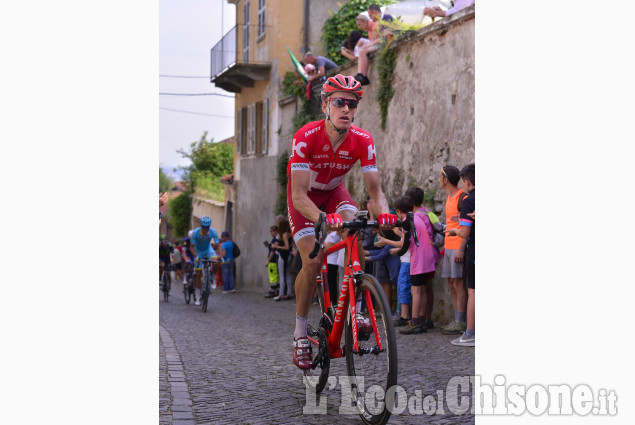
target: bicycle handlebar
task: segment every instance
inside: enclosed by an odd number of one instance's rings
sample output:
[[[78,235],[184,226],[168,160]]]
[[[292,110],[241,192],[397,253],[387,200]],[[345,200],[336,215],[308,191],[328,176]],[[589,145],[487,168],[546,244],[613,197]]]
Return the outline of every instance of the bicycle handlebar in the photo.
[[[394,227],[400,227],[404,229],[404,241],[402,246],[396,255],[402,256],[409,248],[411,232],[416,245],[419,246],[418,238],[414,222],[414,212],[407,212],[405,220],[399,220]],[[326,213],[321,211],[320,216],[314,227],[316,239],[313,251],[308,256],[312,259],[316,257],[320,249],[323,249],[323,244],[326,234],[326,227],[325,223]],[[343,222],[342,228],[354,230],[360,230],[366,228],[378,228],[379,224],[377,220],[357,219],[356,220]]]

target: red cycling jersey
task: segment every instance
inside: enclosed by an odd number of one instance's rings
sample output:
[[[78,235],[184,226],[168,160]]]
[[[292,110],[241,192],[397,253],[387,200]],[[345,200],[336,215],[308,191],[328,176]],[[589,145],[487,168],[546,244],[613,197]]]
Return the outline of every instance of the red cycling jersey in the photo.
[[[325,120],[308,123],[297,131],[294,137],[292,147],[293,151],[287,167],[287,174],[290,178],[292,170],[305,170],[311,172],[309,187],[309,191],[329,191],[335,189],[343,180],[345,176],[359,158],[362,172],[377,171],[376,161],[375,146],[371,135],[357,126],[351,125],[345,139],[335,152],[325,130]]]
[[[307,124],[296,132],[293,141],[293,153],[289,161],[287,169],[288,180],[287,193],[287,202],[290,225],[292,234],[296,242],[305,236],[314,235],[313,223],[296,210],[292,202],[291,179],[291,171],[296,170],[310,171],[310,182],[307,194],[309,198],[319,209],[328,213],[339,213],[344,210],[357,211],[354,201],[342,183],[345,176],[359,159],[363,172],[377,171],[374,141],[370,134],[356,126],[351,125],[348,134],[335,152],[325,130],[325,119]]]

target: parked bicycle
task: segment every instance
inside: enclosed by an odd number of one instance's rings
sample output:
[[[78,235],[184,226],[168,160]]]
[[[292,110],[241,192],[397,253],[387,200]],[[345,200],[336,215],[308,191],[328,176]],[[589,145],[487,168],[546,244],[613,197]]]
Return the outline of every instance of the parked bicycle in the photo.
[[[162,286],[162,290],[164,297],[164,301],[168,303],[171,287],[171,278],[170,273],[174,268],[173,264],[163,265],[162,275],[161,278]]]
[[[345,356],[353,401],[364,423],[372,425],[385,424],[388,420],[395,403],[393,394],[389,389],[397,384],[397,351],[391,311],[382,288],[374,276],[362,272],[358,248],[359,229],[368,228],[377,228],[379,222],[368,220],[368,211],[359,211],[354,221],[344,222],[342,228],[353,230],[342,241],[324,250],[323,243],[326,234],[325,219],[326,215],[323,211],[315,226],[316,244],[309,257],[314,259],[322,248],[323,260],[321,275],[317,277],[317,296],[319,306],[312,306],[307,323],[307,336],[313,348],[313,368],[304,372],[306,384],[317,393],[321,392],[327,383],[331,359]],[[339,296],[337,306],[331,306],[327,276],[327,256],[343,248],[347,249],[349,255]],[[396,226],[404,228],[404,243],[398,255],[405,253],[409,247],[411,233],[418,247],[418,241],[413,220],[413,213],[409,212],[403,221],[398,221]],[[370,322],[372,332],[358,332],[358,314],[355,301],[365,299],[368,318],[360,318],[366,324]],[[382,387],[384,394],[366,403],[363,391],[375,385]],[[341,338],[345,331],[345,344],[341,348]]]
[[[184,274],[186,283],[184,283],[183,291],[186,304],[189,304],[192,296],[194,292],[195,270],[193,262],[187,262],[185,266]]]

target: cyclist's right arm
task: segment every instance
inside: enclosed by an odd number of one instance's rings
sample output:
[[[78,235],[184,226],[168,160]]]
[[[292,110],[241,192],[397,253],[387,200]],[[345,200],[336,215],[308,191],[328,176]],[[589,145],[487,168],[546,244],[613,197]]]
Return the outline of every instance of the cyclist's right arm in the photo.
[[[314,222],[319,220],[320,211],[314,203],[309,198],[307,193],[309,188],[310,178],[310,171],[306,170],[295,170],[291,169],[291,175],[292,203],[295,209],[305,217]]]

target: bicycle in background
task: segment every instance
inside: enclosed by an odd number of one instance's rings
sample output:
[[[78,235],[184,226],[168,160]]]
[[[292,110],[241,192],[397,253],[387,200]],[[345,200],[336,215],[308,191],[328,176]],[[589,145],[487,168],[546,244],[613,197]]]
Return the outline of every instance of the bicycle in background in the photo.
[[[200,261],[203,265],[203,273],[202,277],[203,281],[201,298],[202,297],[201,307],[203,312],[207,312],[208,300],[209,296],[211,292],[214,281],[214,274],[212,270],[212,266],[220,263],[220,258],[217,256],[208,259],[205,257]]]
[[[174,268],[173,264],[163,265],[162,275],[161,278],[162,286],[162,290],[164,297],[164,301],[168,303],[171,287],[171,278],[170,273]]]
[[[194,265],[192,261],[188,261],[185,266],[184,274],[185,278],[183,290],[185,300],[186,304],[189,304],[192,296],[194,293],[194,288],[195,274]]]

